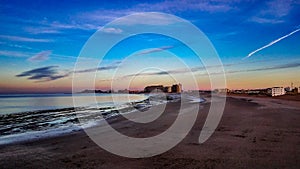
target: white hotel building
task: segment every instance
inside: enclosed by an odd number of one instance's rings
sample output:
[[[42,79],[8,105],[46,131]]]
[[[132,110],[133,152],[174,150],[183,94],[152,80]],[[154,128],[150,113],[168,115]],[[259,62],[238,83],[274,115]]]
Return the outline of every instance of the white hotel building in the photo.
[[[285,89],[282,87],[271,87],[273,88],[269,88],[267,91],[268,94],[272,96],[278,96],[286,94],[285,93]]]

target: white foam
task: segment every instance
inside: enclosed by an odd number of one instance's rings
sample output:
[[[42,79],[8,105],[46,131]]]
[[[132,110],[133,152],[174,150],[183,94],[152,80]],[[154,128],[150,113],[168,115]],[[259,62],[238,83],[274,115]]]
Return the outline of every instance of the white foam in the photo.
[[[4,145],[12,143],[16,143],[20,142],[37,140],[43,138],[51,137],[60,135],[76,131],[79,131],[80,129],[79,127],[74,125],[75,126],[65,126],[53,129],[51,129],[40,131],[32,131],[24,133],[14,134],[7,135],[5,136],[1,136],[0,143],[0,145]]]

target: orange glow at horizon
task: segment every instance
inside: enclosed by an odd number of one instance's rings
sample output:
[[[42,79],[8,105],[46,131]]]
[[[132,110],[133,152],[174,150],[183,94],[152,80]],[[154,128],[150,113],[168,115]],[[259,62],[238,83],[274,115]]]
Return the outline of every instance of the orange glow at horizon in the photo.
[[[251,72],[230,74],[226,74],[227,88],[232,89],[243,89],[266,88],[276,86],[288,87],[293,81],[294,86],[300,86],[300,82],[298,77],[297,71],[287,71],[269,71],[256,73]],[[117,80],[119,79],[114,80],[112,87],[110,81],[106,81],[96,80],[96,89],[111,90],[109,89],[118,90],[128,89],[133,90],[143,90],[145,86],[152,85],[162,85],[166,86],[171,85],[177,83],[181,83],[184,90],[211,90],[211,86],[210,81],[208,76],[202,76],[197,78],[197,82],[198,88],[193,88],[192,82],[183,76],[176,75],[177,80],[172,79],[171,77],[165,76],[141,76],[132,78]],[[14,93],[39,92],[43,93],[60,92],[72,92],[72,77],[65,78],[47,82],[37,82],[29,80],[25,78],[14,78],[4,77],[0,83],[0,93]],[[74,90],[80,91],[88,88],[82,83],[79,88]],[[86,75],[81,74],[83,83],[85,80]]]

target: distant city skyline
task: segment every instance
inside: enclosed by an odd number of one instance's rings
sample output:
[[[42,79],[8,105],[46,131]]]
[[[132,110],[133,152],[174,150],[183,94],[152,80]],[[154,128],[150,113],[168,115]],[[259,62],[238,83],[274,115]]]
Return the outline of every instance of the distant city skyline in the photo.
[[[184,1],[177,0],[171,1],[126,1],[126,3],[119,1],[42,1],[38,0],[33,3],[29,3],[25,1],[4,1],[0,2],[0,19],[1,23],[0,44],[0,93],[59,93],[72,91],[72,76],[75,63],[82,47],[91,35],[104,25],[119,17],[138,12],[162,12],[175,15],[191,22],[204,32],[215,47],[223,64],[226,73],[227,89],[245,89],[266,88],[276,86],[288,87],[293,82],[294,87],[300,86],[300,23],[299,19],[300,13],[300,1],[283,1],[279,0],[263,1]],[[83,78],[97,69],[95,88],[106,90],[111,88],[110,82],[113,76],[114,90],[126,89],[125,82],[132,81],[130,88],[138,90],[142,90],[145,86],[158,84],[167,85],[179,83],[167,75],[172,72],[183,84],[185,90],[198,90],[191,87],[191,82],[185,79],[185,64],[191,69],[197,79],[198,89],[210,90],[210,82],[204,66],[194,53],[183,44],[173,39],[164,36],[147,34],[134,36],[119,44],[108,53],[99,67],[91,67],[87,65],[86,69],[75,71]],[[158,25],[169,26],[170,21],[165,18],[158,18],[154,20],[145,18],[145,25]],[[109,38],[117,34],[125,33],[121,27],[101,29]],[[150,61],[162,69],[147,69],[140,72],[136,72],[149,65]],[[185,63],[174,62],[175,55]],[[86,58],[87,62],[91,61],[98,62],[97,58]],[[220,72],[215,72],[210,76],[218,76]],[[132,22],[127,24],[133,26],[137,23]],[[221,65],[209,65],[213,68]],[[115,77],[114,72],[119,72]]]

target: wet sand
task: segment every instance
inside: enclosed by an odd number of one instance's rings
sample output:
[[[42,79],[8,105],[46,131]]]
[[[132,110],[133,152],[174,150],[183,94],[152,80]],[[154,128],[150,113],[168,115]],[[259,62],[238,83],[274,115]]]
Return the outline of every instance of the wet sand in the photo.
[[[185,139],[174,148],[160,155],[148,158],[134,159],[127,158],[114,155],[100,148],[82,131],[67,135],[30,142],[8,145],[0,147],[0,168],[113,168],[203,168],[260,168],[264,169],[273,168],[300,168],[300,106],[299,101],[295,101],[267,98],[260,98],[233,96],[229,96],[227,99],[225,110],[219,126],[211,137],[203,144],[198,144],[198,138],[203,125],[205,121],[210,104],[209,102],[201,104],[203,108],[199,111],[196,123]],[[119,131],[130,136],[141,137],[153,136],[163,131],[170,126],[177,116],[177,111],[179,107],[179,103],[168,103],[166,111],[161,118],[147,125],[137,125],[120,118],[116,118],[110,119],[111,125]]]

